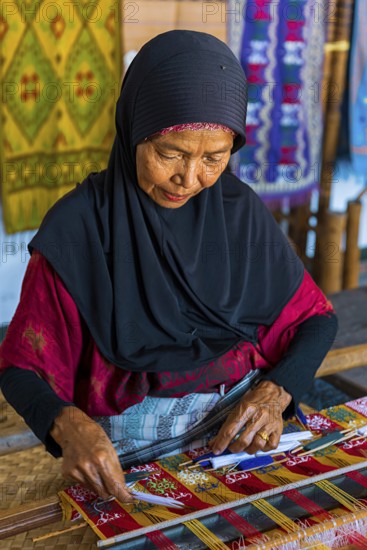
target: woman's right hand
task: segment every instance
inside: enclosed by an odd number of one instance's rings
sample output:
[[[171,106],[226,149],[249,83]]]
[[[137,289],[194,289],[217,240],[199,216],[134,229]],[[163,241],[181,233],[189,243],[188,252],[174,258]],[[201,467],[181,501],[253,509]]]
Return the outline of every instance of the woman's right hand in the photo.
[[[102,428],[82,411],[76,407],[68,406],[63,408],[61,412],[55,419],[50,434],[62,449],[63,462],[62,473],[65,478],[69,478],[85,486],[97,494],[105,500],[112,495],[122,502],[132,502],[133,498],[126,486],[124,475],[115,450],[110,440]]]

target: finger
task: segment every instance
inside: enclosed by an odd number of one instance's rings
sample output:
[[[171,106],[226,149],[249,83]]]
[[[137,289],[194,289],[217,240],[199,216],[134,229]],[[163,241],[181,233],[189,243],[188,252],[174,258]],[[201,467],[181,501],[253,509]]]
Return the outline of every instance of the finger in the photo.
[[[213,453],[218,454],[222,453],[230,444],[233,439],[243,427],[252,417],[256,412],[256,408],[250,404],[247,404],[245,408],[242,403],[242,407],[236,407],[230,414],[226,421],[220,429],[211,446]]]
[[[264,450],[267,442],[262,438],[256,434],[252,434],[252,432],[243,439],[240,437],[232,444],[229,446],[229,450],[234,453],[244,452],[244,451],[250,454],[254,454],[255,452]]]
[[[93,460],[81,460],[72,466],[66,461],[63,465],[63,473],[65,477],[69,477],[75,482],[81,484],[104,499],[108,498],[111,494],[109,485],[110,479],[114,479],[114,477],[108,475],[105,470],[110,459],[108,451],[106,453],[106,449],[100,449],[94,453]],[[120,491],[121,495],[120,496],[124,499],[127,495]],[[123,475],[119,464],[120,471],[119,474]],[[118,480],[118,475],[116,474],[115,478]]]
[[[245,448],[244,449],[247,453],[252,454],[253,454],[259,451],[266,451],[267,449],[267,440],[260,436],[256,433],[253,438],[250,444]],[[260,430],[263,431],[265,430]]]
[[[106,487],[102,476],[97,467],[93,464],[85,465],[82,473],[85,480],[83,484],[89,488],[100,497],[103,499],[107,499],[110,495],[111,496]]]
[[[62,470],[62,474],[64,478],[67,483],[72,484],[78,483],[84,485],[86,482],[83,475],[77,470],[68,470],[66,471],[63,467]]]
[[[278,431],[274,431],[270,434],[269,439],[269,440],[266,446],[266,449],[264,450],[274,450],[278,447],[280,440],[281,434],[282,433]]]
[[[260,415],[261,416],[257,415],[257,420],[253,422],[247,424],[246,428],[233,443],[229,446],[229,450],[236,453],[244,451],[253,453],[258,450],[262,450],[266,443],[266,441],[256,434],[262,430],[266,433],[266,427],[268,423],[268,416],[265,410],[263,410]],[[252,444],[254,447],[252,448]]]
[[[129,490],[126,484],[124,474],[116,452],[110,441],[109,444],[101,450],[96,457],[98,461],[98,471],[105,489],[109,494],[114,496],[119,500],[123,502],[132,502],[133,499]]]
[[[73,483],[78,483],[92,492],[105,499],[108,495],[105,489],[101,480],[96,471],[93,471],[93,467],[90,465],[83,464],[82,468],[80,465],[67,470],[63,468],[63,475],[68,482]]]
[[[125,478],[120,464],[116,455],[116,461],[112,461],[108,464],[106,466],[104,473],[104,478],[103,478],[106,489],[110,495],[114,495],[119,501],[124,502],[131,502],[134,500],[126,484]]]
[[[279,444],[280,439],[283,427],[282,421],[275,423],[267,423],[257,430],[250,444],[245,448],[246,441],[240,451],[237,450],[233,451],[231,447],[229,448],[233,452],[238,452],[245,451],[249,453],[249,454],[253,454],[259,451],[263,451],[267,452],[271,451],[275,451]],[[268,436],[268,439],[261,436],[263,435]]]

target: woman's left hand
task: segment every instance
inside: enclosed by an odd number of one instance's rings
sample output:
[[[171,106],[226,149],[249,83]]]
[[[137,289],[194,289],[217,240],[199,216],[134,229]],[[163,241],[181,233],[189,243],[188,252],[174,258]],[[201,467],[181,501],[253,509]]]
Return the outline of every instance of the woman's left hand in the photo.
[[[240,402],[231,412],[216,436],[209,444],[215,454],[220,454],[228,447],[231,452],[236,453],[244,451],[251,454],[260,450],[269,451],[277,448],[283,428],[282,414],[292,400],[292,396],[281,387],[270,381],[261,381],[255,388],[249,390],[243,397]],[[246,426],[244,430],[235,441],[231,442],[244,426]]]

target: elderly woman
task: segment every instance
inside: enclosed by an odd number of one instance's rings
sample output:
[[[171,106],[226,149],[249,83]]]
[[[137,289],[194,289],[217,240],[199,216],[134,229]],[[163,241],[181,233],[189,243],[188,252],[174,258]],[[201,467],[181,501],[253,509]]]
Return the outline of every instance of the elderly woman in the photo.
[[[281,434],[283,416],[291,415],[334,339],[337,323],[332,308],[304,268],[265,206],[253,191],[226,170],[231,155],[245,144],[246,80],[240,65],[226,45],[212,36],[190,31],[173,31],[158,36],[143,47],[126,73],[116,111],[117,134],[106,171],[92,174],[51,208],[29,247],[32,254],[23,283],[21,299],[0,351],[1,387],[6,397],[54,456],[63,456],[63,474],[92,488],[103,498],[112,494],[125,501],[132,499],[124,483],[121,466],[142,463],[166,453],[209,442],[214,452],[276,449]]]

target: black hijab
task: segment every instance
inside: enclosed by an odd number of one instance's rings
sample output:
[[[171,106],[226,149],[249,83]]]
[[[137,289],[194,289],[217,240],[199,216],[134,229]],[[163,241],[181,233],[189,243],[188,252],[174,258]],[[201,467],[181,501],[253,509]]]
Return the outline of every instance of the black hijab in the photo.
[[[242,340],[256,342],[258,324],[272,324],[301,283],[304,268],[270,214],[253,191],[229,173],[224,173],[212,187],[204,190],[177,209],[162,208],[137,186],[135,159],[136,144],[167,126],[192,122],[221,123],[237,132],[233,152],[245,143],[246,83],[242,68],[228,47],[213,36],[191,31],[171,31],[158,36],[146,44],[133,61],[124,79],[116,113],[117,134],[106,171],[92,174],[51,208],[29,246],[30,251],[37,249],[44,255],[64,282],[100,351],[107,360],[119,367],[133,371],[189,370],[213,360]]]

